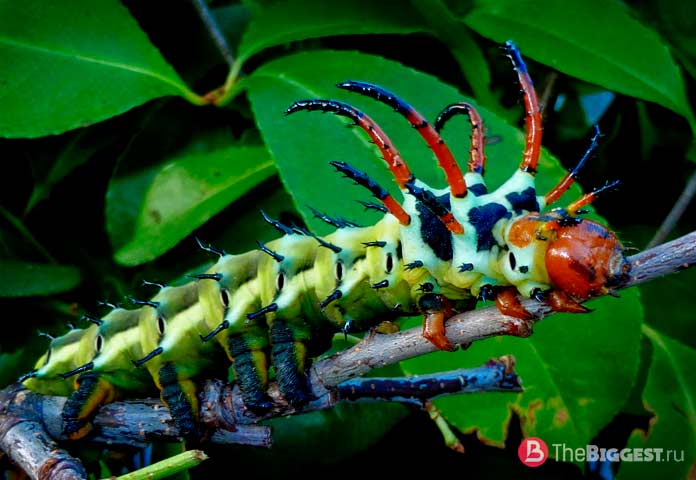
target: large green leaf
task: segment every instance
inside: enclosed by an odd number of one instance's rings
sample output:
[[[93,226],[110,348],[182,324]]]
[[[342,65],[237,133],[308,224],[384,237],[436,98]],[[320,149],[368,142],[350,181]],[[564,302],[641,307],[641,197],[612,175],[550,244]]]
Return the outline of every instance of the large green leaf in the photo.
[[[71,289],[78,285],[81,277],[79,270],[72,266],[31,263],[5,259],[0,259],[0,297],[17,297],[47,295],[63,292]]]
[[[326,163],[330,160],[343,160],[365,170],[382,185],[392,187],[393,181],[364,133],[357,129],[346,130],[346,119],[303,112],[284,118],[281,112],[296,99],[333,97],[349,101],[367,113],[382,126],[415,174],[428,183],[442,185],[442,176],[431,153],[406,121],[389,108],[370,99],[337,90],[334,83],[351,78],[378,83],[402,96],[429,118],[433,119],[442,106],[464,99],[457,91],[432,77],[378,57],[350,52],[319,51],[288,56],[263,66],[249,78],[249,94],[258,123],[275,160],[282,178],[308,222],[318,231],[328,231],[306,209],[307,204],[369,224],[355,198],[368,199],[368,194],[335,174]],[[525,433],[536,433],[547,439],[583,446],[619,410],[627,398],[637,370],[642,311],[636,292],[626,292],[624,301],[598,300],[593,305],[599,310],[592,315],[556,316],[539,324],[532,339],[497,338],[475,345],[465,353],[427,356],[405,363],[410,372],[425,372],[480,364],[492,356],[513,353],[518,357],[518,369],[528,390],[522,395],[496,394],[452,397],[438,401],[444,415],[462,430],[477,428],[485,438],[497,443],[502,443],[512,406],[523,418]],[[514,171],[521,156],[523,137],[521,132],[481,108],[489,137],[499,140],[487,147],[488,162],[487,179],[490,185],[498,185]],[[445,132],[462,164],[467,155],[469,128],[465,119],[453,119]],[[541,193],[553,185],[564,173],[556,160],[545,154],[541,159],[538,178]]]
[[[652,359],[643,396],[645,407],[655,414],[651,420],[649,432],[635,431],[629,439],[627,447],[635,449],[647,448],[652,449],[659,449],[660,461],[622,462],[619,472],[619,478],[623,480],[646,478],[662,478],[685,479],[692,470],[696,455],[696,373],[692,367],[696,362],[696,351],[654,330],[646,325],[643,331],[652,344]],[[658,455],[658,450],[650,450],[654,455]]]
[[[638,22],[623,3],[612,0],[577,0],[561,2],[550,0],[476,0],[474,8],[464,18],[465,23],[482,35],[499,42],[511,39],[518,43],[523,54],[565,73],[621,93],[658,103],[686,117],[694,127],[693,115],[688,105],[682,75],[667,46],[657,33]]]
[[[524,436],[538,436],[550,444],[563,443],[572,448],[584,446],[618,413],[628,398],[638,370],[642,311],[637,290],[623,291],[621,300],[598,299],[588,305],[596,311],[590,315],[557,314],[535,326],[533,335],[527,339],[499,337],[475,343],[466,351],[449,354],[437,353],[405,362],[404,370],[411,373],[421,373],[477,365],[491,357],[509,353],[514,354],[525,391],[515,396],[496,394],[454,396],[436,400],[448,420],[464,432],[476,430],[484,440],[497,444],[503,444],[512,410],[520,417]]]
[[[0,5],[0,62],[0,83],[2,90],[0,97],[0,137],[34,137],[58,133],[100,121],[128,110],[151,99],[167,95],[181,95],[195,102],[199,101],[150,42],[126,9],[118,0],[57,2],[49,0],[35,0],[28,2],[1,0]]]
[[[369,0],[359,0],[348,2],[335,2],[296,0],[268,4],[257,10],[242,39],[238,53],[238,64],[265,48],[281,45],[289,42],[329,36],[361,34],[409,33],[423,31],[427,28],[420,20],[418,15],[408,3],[392,0],[377,2]]]
[[[126,240],[115,252],[115,260],[124,265],[137,265],[153,259],[165,252],[223,208],[276,171],[266,151],[263,147],[248,147],[228,146],[210,151],[185,153],[136,172],[114,177],[109,188],[107,200],[107,214],[112,235]],[[117,227],[125,222],[133,224],[126,239],[121,236],[125,233]]]

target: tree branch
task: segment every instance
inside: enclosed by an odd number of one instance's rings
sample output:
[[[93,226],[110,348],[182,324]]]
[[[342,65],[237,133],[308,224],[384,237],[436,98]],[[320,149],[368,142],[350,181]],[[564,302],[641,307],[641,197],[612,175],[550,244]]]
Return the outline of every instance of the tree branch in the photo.
[[[431,386],[433,378],[446,379],[441,387],[433,390],[426,398],[450,392],[459,375],[466,379],[458,382],[462,392],[471,387],[466,375],[477,375],[477,379],[488,378],[488,389],[495,390],[519,391],[519,385],[509,357],[490,362],[479,371],[459,371],[397,381],[393,379],[353,379],[373,369],[434,351],[435,347],[422,337],[419,327],[389,335],[369,334],[355,346],[316,362],[309,372],[311,387],[317,399],[301,411],[329,408],[343,398],[351,398],[359,391],[369,393],[374,388],[380,392],[380,398],[398,395],[391,400],[422,401],[425,397],[413,394],[424,385]],[[54,419],[45,425],[50,433],[60,438],[60,412],[64,398],[42,396],[11,386],[0,393],[0,447],[34,478],[65,478],[85,475],[81,465],[56,445],[43,429],[39,412]],[[200,394],[202,422],[216,430],[211,440],[216,442],[268,445],[270,438],[268,428],[254,424],[263,419],[297,413],[295,409],[285,403],[274,385],[269,392],[278,405],[266,415],[256,416],[244,407],[238,388],[225,386],[219,381],[207,381]],[[166,409],[153,399],[109,404],[101,409],[95,421],[96,428],[90,439],[109,442],[140,444],[150,441],[175,438],[178,433]],[[628,258],[632,267],[624,288],[684,269],[696,263],[696,231]],[[530,336],[535,320],[525,321],[503,315],[494,306],[454,316],[447,323],[447,336],[452,344],[467,345],[477,340],[499,335]],[[522,301],[524,307],[539,319],[553,313],[548,305],[529,299]],[[37,452],[27,452],[29,445],[39,442]],[[126,441],[128,431],[138,430],[135,436]],[[129,412],[132,407],[137,420],[133,422]]]

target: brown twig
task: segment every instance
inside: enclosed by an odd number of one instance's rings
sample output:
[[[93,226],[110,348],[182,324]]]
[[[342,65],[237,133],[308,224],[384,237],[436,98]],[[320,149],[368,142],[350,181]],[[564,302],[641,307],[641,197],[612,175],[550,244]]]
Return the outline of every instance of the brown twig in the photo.
[[[669,213],[655,234],[646,247],[648,249],[662,243],[674,228],[693,198],[696,193],[696,171],[694,171],[689,178],[684,189]]]
[[[37,412],[44,411],[46,407],[30,400],[19,407],[19,411],[10,412],[10,407],[21,393],[22,398],[39,398],[43,402],[58,402],[52,408],[59,413],[61,399],[40,396],[26,391],[19,392],[10,388],[0,393],[0,446],[34,478],[69,478],[52,475],[68,472],[72,475],[81,475],[81,464],[61,450],[49,451],[56,446],[38,425]],[[435,347],[422,338],[419,328],[389,335],[369,335],[354,347],[318,361],[310,370],[310,379],[313,391],[318,398],[307,409],[328,408],[340,399],[335,387],[345,381],[359,376],[372,369],[434,351]],[[267,415],[260,417],[252,414],[244,406],[237,388],[222,387],[220,382],[208,381],[201,393],[201,418],[204,423],[218,429],[217,434],[222,430],[232,431],[235,437],[231,442],[239,442],[244,438],[249,443],[263,445],[268,431],[254,424],[264,418],[297,413],[292,407],[284,403],[277,390],[273,387],[269,393],[277,402],[277,407]],[[623,287],[633,286],[696,264],[696,231],[675,240],[629,257],[631,271]],[[531,334],[534,321],[525,321],[502,315],[494,306],[454,316],[447,323],[447,336],[452,344],[469,344],[474,341],[498,335],[512,335],[525,337]],[[126,406],[135,402],[111,404],[101,409],[95,423],[98,427],[94,436],[105,435],[108,428],[115,428],[111,438],[124,439],[126,426],[135,427],[141,443],[165,435],[176,435],[176,430],[165,408],[153,401],[145,401],[155,413],[161,429],[149,430],[151,423],[134,423],[124,417]],[[549,306],[527,298],[522,302],[525,308],[539,319],[552,314]],[[18,445],[25,446],[41,438],[44,457],[30,455],[18,458]],[[29,422],[32,430],[25,432],[18,429],[25,420]],[[503,361],[499,361],[507,372],[510,366]],[[54,425],[50,430],[59,433],[61,428]],[[51,475],[40,476],[42,469]]]

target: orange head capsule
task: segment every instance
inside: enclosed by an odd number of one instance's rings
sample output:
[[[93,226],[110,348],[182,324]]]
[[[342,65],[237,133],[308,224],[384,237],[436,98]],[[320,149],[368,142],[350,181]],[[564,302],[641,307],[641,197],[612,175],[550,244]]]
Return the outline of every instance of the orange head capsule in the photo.
[[[571,217],[566,217],[554,222],[550,228],[555,232],[544,257],[548,274],[554,287],[579,299],[584,299],[608,293],[610,288],[621,284],[627,277],[630,267],[623,253],[623,247],[612,231],[606,227],[593,221]]]

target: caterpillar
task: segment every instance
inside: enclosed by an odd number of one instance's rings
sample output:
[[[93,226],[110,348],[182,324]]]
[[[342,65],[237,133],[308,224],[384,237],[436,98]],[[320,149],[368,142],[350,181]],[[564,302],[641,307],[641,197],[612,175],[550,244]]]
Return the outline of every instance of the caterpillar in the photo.
[[[315,215],[335,227],[335,232],[321,238],[296,225],[286,225],[261,213],[282,236],[247,253],[232,255],[199,242],[201,248],[219,257],[215,264],[183,286],[154,285],[160,291],[149,300],[130,299],[136,308],[128,309],[112,305],[106,317],[84,317],[92,324],[55,339],[31,371],[20,379],[26,388],[45,394],[68,396],[63,412],[64,434],[78,439],[90,432],[90,419],[99,406],[122,397],[159,392],[185,438],[202,438],[197,416],[196,379],[203,375],[217,375],[230,361],[246,407],[260,413],[274,406],[267,392],[271,364],[281,393],[290,404],[300,407],[313,399],[306,380],[310,359],[326,351],[335,332],[363,331],[402,316],[423,315],[423,336],[441,350],[454,350],[445,334],[445,320],[454,314],[474,308],[479,300],[494,300],[502,313],[523,319],[531,318],[517,296],[546,301],[554,311],[585,312],[582,301],[612,291],[630,272],[621,243],[609,228],[582,217],[584,207],[617,182],[599,187],[563,208],[548,209],[570,186],[597,146],[598,129],[582,159],[546,195],[537,195],[534,182],[541,146],[541,114],[533,84],[517,46],[508,41],[505,46],[521,86],[526,116],[525,148],[520,166],[504,184],[489,193],[484,180],[485,161],[483,121],[472,104],[458,103],[447,106],[432,124],[406,102],[378,85],[350,80],[337,87],[384,102],[406,119],[432,150],[447,179],[447,188],[434,189],[417,179],[386,134],[370,117],[349,105],[335,100],[312,99],[295,101],[284,113],[289,116],[319,110],[348,118],[376,144],[404,197],[401,203],[366,174],[341,161],[329,162],[337,171],[368,190],[377,201],[363,204],[384,213],[383,219],[368,228],[315,211]],[[466,114],[471,128],[470,151],[466,174],[462,172],[439,132],[451,117]]]

